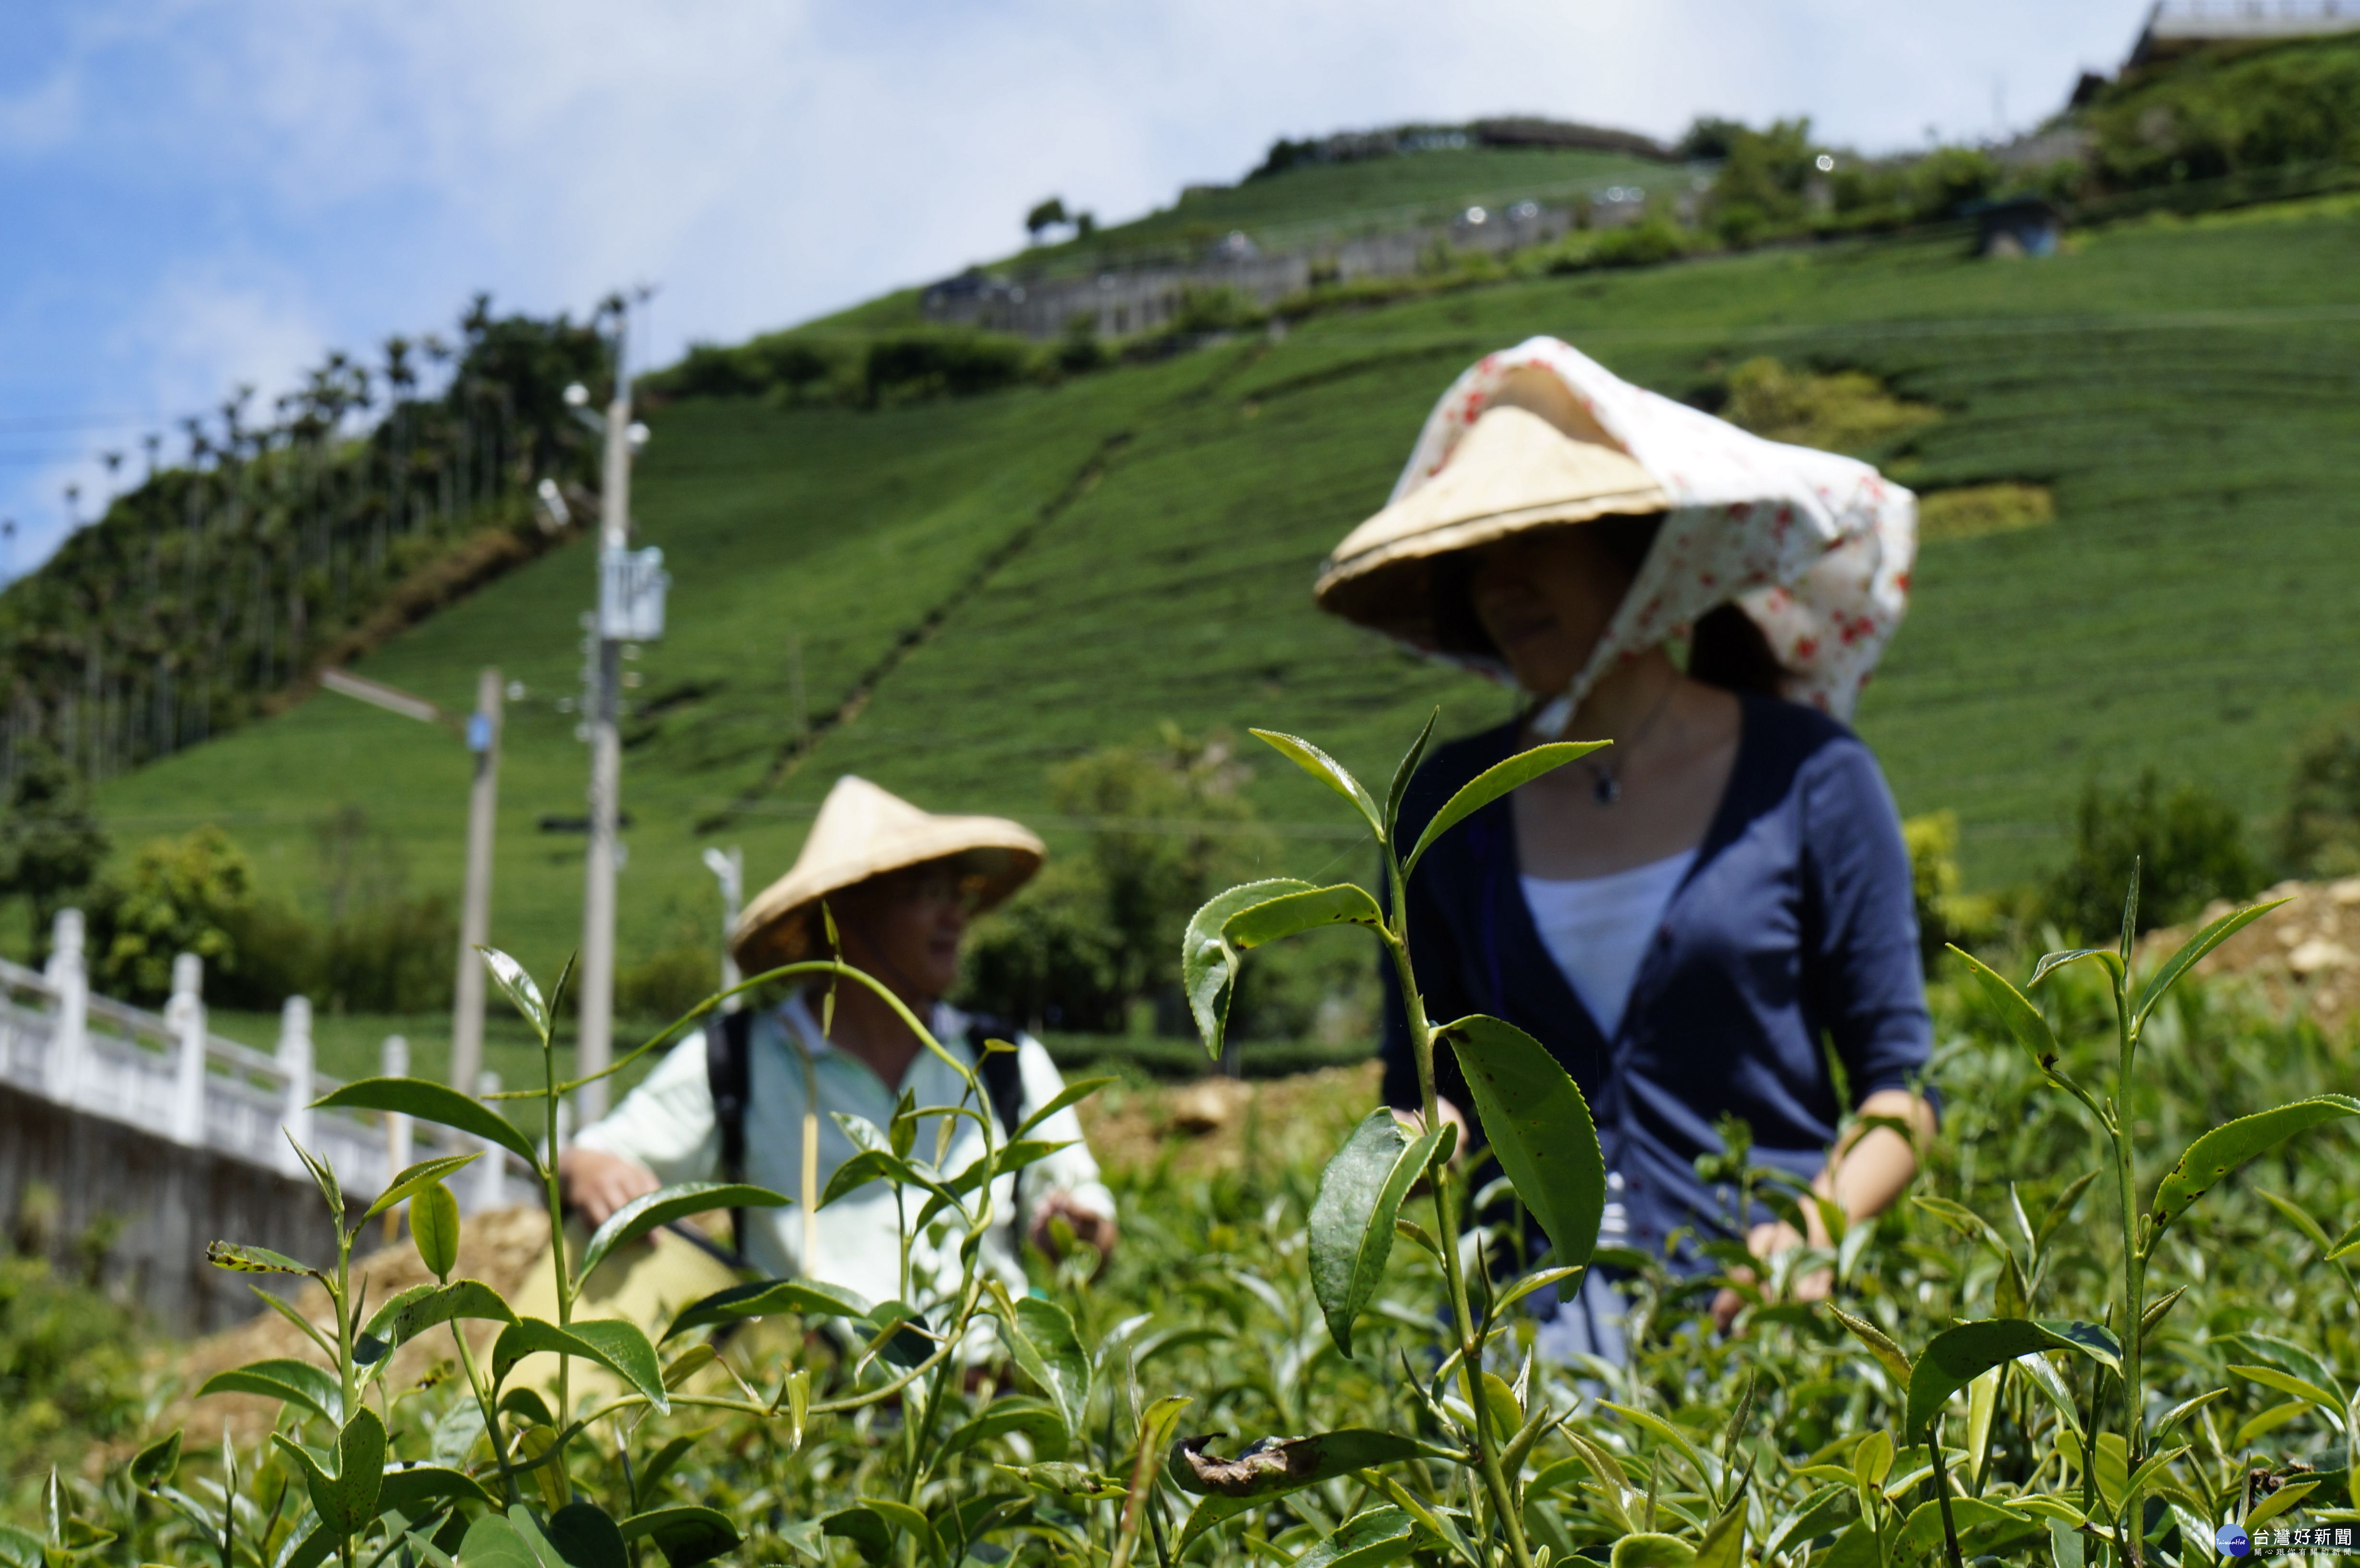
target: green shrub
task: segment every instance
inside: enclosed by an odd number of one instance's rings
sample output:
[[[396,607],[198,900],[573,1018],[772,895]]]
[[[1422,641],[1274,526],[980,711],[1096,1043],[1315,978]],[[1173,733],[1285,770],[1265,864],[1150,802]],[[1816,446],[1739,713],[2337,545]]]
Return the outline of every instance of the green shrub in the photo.
[[[55,1273],[45,1258],[0,1249],[0,1495],[53,1465],[74,1468],[93,1442],[116,1441],[138,1430],[145,1404],[136,1315],[92,1284],[76,1282]]]
[[[870,343],[863,363],[862,384],[867,400],[872,404],[910,400],[935,395],[966,396],[1007,387],[1029,379],[1034,369],[1034,349],[1022,338],[970,331],[944,331],[900,334]]]
[[[621,968],[616,981],[616,1009],[617,1016],[654,1023],[667,1023],[689,1011],[716,989],[719,954],[717,942],[704,944],[678,943],[657,948],[642,960]]]
[[[2042,883],[2036,904],[2038,915],[2070,935],[2103,941],[2119,926],[2124,893],[2135,860],[2141,865],[2140,931],[2182,922],[2215,898],[2242,898],[2267,881],[2266,871],[2246,844],[2243,823],[2232,805],[2192,782],[2166,789],[2151,768],[2128,790],[2110,791],[2092,779],[2078,807],[2070,857]]]
[[[198,955],[211,975],[238,976],[242,954],[238,933],[253,913],[255,899],[251,862],[220,828],[207,825],[178,838],[158,838],[139,846],[122,871],[101,883],[93,900],[92,971],[96,989],[110,995],[155,1003],[169,996],[175,955],[184,952]]]
[[[2259,49],[2204,50],[2161,70],[2127,75],[2100,97],[2087,113],[2101,169],[2111,182],[2128,187],[2151,186],[2320,161],[2360,159],[2360,38],[2304,38]]]
[[[1636,267],[1653,265],[1678,258],[1695,248],[1690,236],[1669,218],[1652,213],[1636,223],[1601,231],[1587,247],[1585,265],[1607,267]]]
[[[2279,824],[2278,852],[2287,869],[2299,876],[2343,877],[2360,874],[2360,710],[2352,711],[2313,730],[2298,747],[2286,811]]]
[[[16,759],[17,772],[0,811],[0,899],[21,897],[27,904],[30,925],[28,952],[45,953],[55,913],[88,887],[106,855],[106,840],[90,813],[87,789],[52,748],[27,746]]]
[[[1185,921],[1213,888],[1261,864],[1268,841],[1252,827],[1253,811],[1239,789],[1248,775],[1222,736],[1198,740],[1168,724],[1146,740],[1095,752],[1051,770],[1050,793],[1057,811],[1088,824],[1082,854],[1054,863],[1007,907],[979,921],[967,949],[965,995],[978,1007],[1022,1022],[1076,1031],[1120,1029],[1133,1003],[1177,995],[1176,955]],[[1166,1006],[1171,1029],[1186,1029],[1185,1018]]]
[[[1906,819],[1902,826],[1912,869],[1913,901],[1920,939],[1921,955],[1930,971],[1946,946],[1952,943],[1970,948],[1984,944],[1999,932],[1999,909],[1992,898],[1963,893],[1956,858],[1959,838],[1959,821],[1955,811],[1943,810]]]

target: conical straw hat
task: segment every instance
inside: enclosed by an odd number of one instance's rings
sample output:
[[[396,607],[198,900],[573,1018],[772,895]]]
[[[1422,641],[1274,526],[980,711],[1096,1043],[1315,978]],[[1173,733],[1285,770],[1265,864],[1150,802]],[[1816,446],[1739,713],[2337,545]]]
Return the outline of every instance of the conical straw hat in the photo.
[[[884,873],[955,857],[980,881],[978,911],[1001,902],[1038,871],[1046,851],[1040,838],[1012,821],[995,817],[936,815],[923,811],[865,779],[847,774],[828,792],[792,868],[749,904],[740,918],[731,942],[733,956],[748,975],[808,956],[819,946],[818,900]]]
[[[1313,590],[1322,608],[1430,651],[1437,646],[1430,574],[1435,558],[1482,546],[1537,528],[1582,522],[1607,516],[1645,516],[1665,511],[1669,498],[1649,472],[1622,452],[1562,392],[1563,409],[1529,392],[1526,400],[1494,400],[1454,449],[1440,472],[1353,529],[1331,553]],[[1523,403],[1543,403],[1542,412]]]

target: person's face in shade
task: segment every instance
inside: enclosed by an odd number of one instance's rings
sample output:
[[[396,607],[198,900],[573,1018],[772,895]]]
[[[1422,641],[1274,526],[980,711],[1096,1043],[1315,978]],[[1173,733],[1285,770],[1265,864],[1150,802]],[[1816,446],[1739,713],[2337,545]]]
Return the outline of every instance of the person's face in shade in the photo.
[[[1628,575],[1617,558],[1580,524],[1534,530],[1479,550],[1468,587],[1477,616],[1524,690],[1538,696],[1567,691],[1606,629],[1630,584]]]
[[[971,917],[978,878],[962,874],[955,862],[945,861],[887,874],[850,887],[831,901],[847,963],[876,976],[913,1007],[930,1004],[950,992],[957,978],[960,945]]]

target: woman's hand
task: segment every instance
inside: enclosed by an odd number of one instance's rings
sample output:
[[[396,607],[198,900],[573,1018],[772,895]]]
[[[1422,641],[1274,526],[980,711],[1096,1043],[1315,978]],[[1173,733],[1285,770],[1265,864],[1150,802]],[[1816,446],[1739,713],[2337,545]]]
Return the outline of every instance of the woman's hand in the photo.
[[[1091,1247],[1098,1256],[1102,1269],[1119,1240],[1119,1227],[1114,1217],[1083,1205],[1069,1193],[1062,1191],[1050,1192],[1036,1208],[1031,1229],[1032,1244],[1048,1257],[1058,1258],[1062,1250],[1056,1244],[1051,1222],[1064,1218],[1076,1242]]]
[[[565,1205],[579,1212],[594,1229],[631,1201],[657,1190],[661,1184],[655,1175],[637,1160],[577,1144],[565,1149],[560,1159],[561,1186]]]
[[[1767,1268],[1786,1254],[1806,1244],[1807,1239],[1785,1220],[1754,1225],[1748,1234],[1748,1250]],[[1832,1270],[1821,1268],[1791,1282],[1791,1300],[1800,1302],[1812,1302],[1826,1299],[1832,1289]],[[1725,1334],[1745,1301],[1736,1289],[1723,1288],[1715,1297],[1710,1308],[1719,1330]],[[1808,1213],[1814,1234],[1808,1244],[1823,1247],[1829,1245],[1815,1210]],[[1762,1275],[1755,1270],[1743,1268],[1732,1270],[1732,1279],[1749,1284],[1758,1283]]]
[[[1906,1089],[1886,1089],[1871,1094],[1860,1105],[1856,1120],[1811,1188],[1816,1194],[1832,1200],[1852,1225],[1874,1217],[1896,1200],[1917,1172],[1917,1145],[1933,1138],[1937,1120],[1928,1102]],[[1831,1247],[1817,1203],[1802,1205],[1811,1234],[1806,1238],[1785,1222],[1758,1225],[1748,1233],[1748,1251],[1766,1264],[1804,1243],[1821,1248]],[[1832,1282],[1829,1269],[1819,1269],[1792,1282],[1792,1300],[1808,1303],[1829,1296]],[[1721,1332],[1727,1333],[1744,1300],[1734,1289],[1724,1289],[1716,1295],[1711,1311]],[[1892,1119],[1911,1128],[1907,1138],[1889,1126],[1866,1127],[1868,1118]],[[1732,1269],[1732,1278],[1748,1284],[1758,1282],[1757,1270]]]

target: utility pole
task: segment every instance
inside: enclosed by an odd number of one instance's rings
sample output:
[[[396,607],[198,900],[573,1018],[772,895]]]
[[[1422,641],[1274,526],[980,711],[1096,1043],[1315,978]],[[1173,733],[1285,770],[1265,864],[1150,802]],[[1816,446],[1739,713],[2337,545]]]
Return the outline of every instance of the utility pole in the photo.
[[[333,666],[319,672],[322,688],[416,721],[437,724],[460,735],[475,758],[470,793],[466,858],[452,1036],[450,1083],[463,1093],[472,1093],[480,1072],[486,974],[476,948],[487,942],[499,740],[504,696],[498,670],[488,667],[480,670],[476,708],[463,723],[428,700]]]
[[[457,963],[449,1082],[463,1093],[470,1093],[481,1068],[486,989],[484,964],[476,949],[487,942],[499,746],[503,716],[503,691],[499,670],[486,666],[479,674],[477,704],[466,725],[466,740],[475,760],[471,791],[460,947]]]
[[[605,436],[598,597],[591,700],[586,726],[591,752],[588,849],[585,870],[585,920],[578,983],[577,1076],[604,1073],[612,1062],[616,896],[620,752],[618,724],[621,656],[625,640],[650,640],[662,636],[664,577],[660,550],[630,550],[628,489],[632,452],[646,440],[646,429],[631,421],[626,319],[617,331],[614,393],[603,419],[590,419]],[[609,1104],[608,1084],[602,1079],[577,1091],[576,1125],[586,1126],[603,1117]],[[577,384],[567,388],[566,401],[586,414],[587,392]]]

